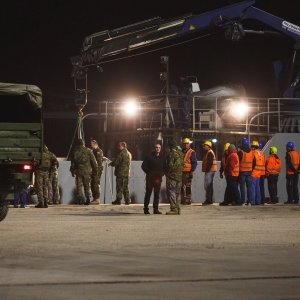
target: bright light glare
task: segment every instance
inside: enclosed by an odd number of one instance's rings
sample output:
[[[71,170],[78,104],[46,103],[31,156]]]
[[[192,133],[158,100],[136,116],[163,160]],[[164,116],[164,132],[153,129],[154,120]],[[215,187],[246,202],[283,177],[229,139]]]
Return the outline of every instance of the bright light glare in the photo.
[[[124,113],[129,116],[133,116],[137,113],[138,109],[138,104],[135,100],[131,99],[133,100],[128,100],[124,103],[123,108]]]
[[[236,102],[232,102],[230,108],[230,112],[233,117],[237,119],[243,119],[247,114],[249,110],[249,108],[246,102],[240,101],[238,102],[234,101]]]
[[[213,138],[212,141],[212,143],[217,143],[217,139],[215,138]]]

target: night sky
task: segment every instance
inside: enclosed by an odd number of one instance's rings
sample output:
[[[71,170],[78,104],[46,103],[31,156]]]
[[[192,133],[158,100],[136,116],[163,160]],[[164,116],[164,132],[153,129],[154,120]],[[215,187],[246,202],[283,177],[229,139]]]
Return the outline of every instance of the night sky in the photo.
[[[151,1],[68,1],[48,0],[33,1],[29,0],[19,1],[11,0],[1,4],[1,15],[0,82],[26,83],[38,85],[43,90],[46,111],[74,111],[73,91],[74,87],[71,72],[70,57],[79,54],[84,37],[95,32],[127,25],[157,16],[167,19],[189,13],[196,14],[238,1],[221,0],[193,1]],[[170,56],[170,73],[171,81],[176,84],[181,73],[196,75],[202,89],[221,84],[232,83],[244,84],[249,95],[254,96],[274,96],[276,89],[271,61],[289,54],[292,44],[286,39],[272,39],[264,37],[248,37],[238,44],[227,41],[221,37],[212,37],[138,57],[104,65],[104,73],[90,72],[89,79],[90,96],[86,111],[92,111],[99,100],[115,98],[130,93],[146,95],[159,93],[161,88],[159,73],[162,69],[158,58],[163,55]],[[282,1],[262,0],[256,2],[255,6],[299,25],[300,21],[300,9],[299,1]],[[61,155],[65,155],[66,147],[57,147],[60,142],[49,136],[52,125],[45,128],[45,141]]]

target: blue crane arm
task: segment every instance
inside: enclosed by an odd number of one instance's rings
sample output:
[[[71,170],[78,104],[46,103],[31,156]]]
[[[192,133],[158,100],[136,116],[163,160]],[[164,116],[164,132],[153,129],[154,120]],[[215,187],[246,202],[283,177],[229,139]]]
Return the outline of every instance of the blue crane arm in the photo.
[[[300,42],[300,26],[299,26],[288,21],[280,18],[269,13],[252,6],[250,6],[245,12],[244,16],[241,17],[244,19],[253,19],[261,22],[279,32],[285,35],[290,37],[296,41]]]

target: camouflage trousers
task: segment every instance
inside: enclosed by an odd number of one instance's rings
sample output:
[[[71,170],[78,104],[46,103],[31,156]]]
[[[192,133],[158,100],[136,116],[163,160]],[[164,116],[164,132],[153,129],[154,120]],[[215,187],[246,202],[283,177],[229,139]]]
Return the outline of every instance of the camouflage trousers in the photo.
[[[181,191],[182,181],[178,181],[167,177],[166,180],[166,185],[167,197],[170,203],[170,210],[173,211],[181,213],[180,212],[180,197]]]
[[[117,191],[116,199],[121,201],[122,200],[122,196],[124,196],[125,203],[127,201],[131,202],[130,201],[129,190],[128,184],[129,186],[129,178],[127,175],[126,177],[122,176],[117,176],[116,179],[116,193]]]
[[[84,192],[86,199],[91,198],[92,193],[91,192],[90,179],[90,175],[88,174],[86,175],[81,175],[83,176],[76,175],[76,192],[77,200],[80,201],[84,200],[83,191],[84,188]]]
[[[191,202],[191,193],[192,183],[192,179],[189,172],[183,172],[182,179],[181,196],[181,203],[184,204],[190,204]]]
[[[93,199],[100,199],[100,183],[101,179],[102,171],[101,171],[96,174],[92,174],[91,177],[91,189],[93,197]]]
[[[58,172],[51,172],[49,176],[49,203],[58,204],[60,203],[60,198],[59,185],[58,176]]]
[[[36,183],[37,195],[39,203],[46,204],[48,203],[48,195],[49,177],[49,172],[47,171],[36,171],[35,176],[36,174]]]

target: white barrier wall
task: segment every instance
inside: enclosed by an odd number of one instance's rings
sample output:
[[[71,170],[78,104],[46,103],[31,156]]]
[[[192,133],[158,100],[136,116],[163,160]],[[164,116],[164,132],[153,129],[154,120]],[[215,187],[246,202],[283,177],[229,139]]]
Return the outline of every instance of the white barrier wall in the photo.
[[[287,133],[281,134],[280,133],[274,135],[263,150],[267,158],[269,149],[269,148],[275,145],[278,149],[278,154],[282,160],[283,166],[279,177],[278,186],[278,190],[279,202],[283,202],[287,201],[285,171],[285,146],[288,141],[293,141],[296,146],[296,151],[300,150],[300,133]],[[63,204],[70,204],[74,200],[75,192],[75,180],[71,175],[70,170],[70,161],[65,161],[64,159],[60,159],[59,174],[59,178]],[[141,168],[141,161],[132,161],[131,166],[131,172],[129,184],[130,187],[131,197],[134,203],[143,203],[145,188],[145,175]],[[115,178],[113,174],[114,168],[108,167],[108,163],[104,162],[103,168],[104,167],[101,179],[101,193],[100,197],[101,203],[105,203],[108,204],[115,200],[116,195],[115,184]],[[204,177],[201,171],[202,167],[202,162],[200,161],[194,174],[192,189],[192,201],[197,203],[204,202],[205,198],[205,194],[203,186]],[[214,179],[214,201],[219,203],[223,201],[226,184],[225,179],[219,179],[219,172],[217,172]],[[166,202],[165,177],[164,178],[160,195],[161,202]],[[267,180],[265,180],[265,194],[268,198]],[[218,162],[218,171],[220,166],[220,162]]]
[[[75,178],[72,177],[70,171],[70,161],[66,161],[60,158],[59,177],[61,193],[61,197],[62,204],[69,204],[74,201],[75,193]],[[143,203],[145,191],[145,175],[141,168],[142,161],[132,161],[131,166],[129,186],[132,200],[135,203]],[[114,168],[108,167],[105,161],[103,167],[103,173],[101,179],[101,193],[100,197],[101,203],[109,204],[116,199],[115,178],[113,174]],[[192,202],[203,202],[205,199],[203,184],[204,179],[201,171],[202,167],[202,162],[198,162],[198,166],[194,174],[192,189]],[[216,202],[222,202],[226,184],[224,179],[219,179],[219,173],[217,171],[214,182],[214,197]],[[162,202],[167,202],[166,198],[165,183],[165,178],[164,176],[162,185],[160,198]],[[220,165],[218,161],[218,170]]]

